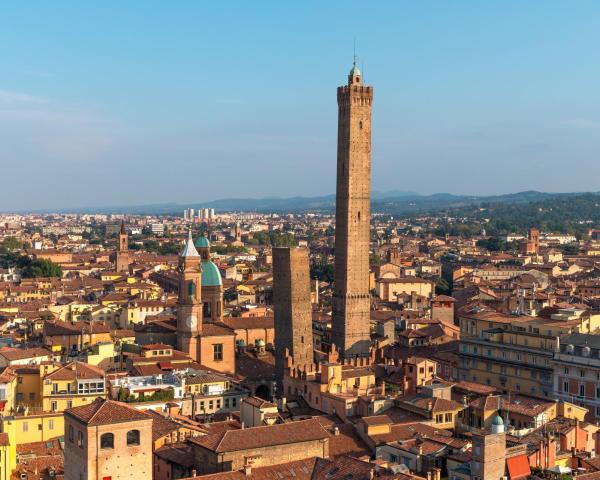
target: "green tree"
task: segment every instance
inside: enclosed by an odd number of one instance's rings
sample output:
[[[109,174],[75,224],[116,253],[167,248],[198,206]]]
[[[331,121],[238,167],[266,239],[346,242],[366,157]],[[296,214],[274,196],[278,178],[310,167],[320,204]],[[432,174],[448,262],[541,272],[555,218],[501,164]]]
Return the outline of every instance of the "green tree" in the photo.
[[[496,252],[503,251],[507,250],[507,243],[498,237],[491,237],[487,239],[481,239],[477,241],[477,246],[483,247],[487,249],[488,251],[492,252]]]
[[[20,250],[26,246],[25,242],[22,241],[14,237],[8,237],[3,240],[2,245],[7,251],[13,251]]]
[[[327,258],[323,256],[311,262],[310,269],[310,274],[311,278],[316,279],[330,283],[334,281],[334,265],[327,262]]]
[[[52,277],[62,277],[62,270],[60,266],[50,260],[46,259],[31,260],[28,256],[20,256],[17,262],[22,277],[25,278]]]
[[[383,262],[383,258],[379,255],[376,253],[370,253],[369,257],[369,261],[370,265],[381,265]]]

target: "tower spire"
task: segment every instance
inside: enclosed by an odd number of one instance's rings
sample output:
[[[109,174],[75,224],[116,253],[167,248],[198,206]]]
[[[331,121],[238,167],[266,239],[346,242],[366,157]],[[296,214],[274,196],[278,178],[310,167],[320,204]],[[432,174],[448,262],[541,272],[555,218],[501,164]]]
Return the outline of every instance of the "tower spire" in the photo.
[[[181,257],[199,257],[199,254],[196,249],[193,240],[192,235],[191,228],[189,228],[188,233],[188,238],[184,247],[181,253],[180,254]]]
[[[362,75],[360,69],[358,68],[358,64],[356,50],[356,39],[354,39],[353,65],[351,70],[348,76],[348,85],[357,84],[362,83]]]

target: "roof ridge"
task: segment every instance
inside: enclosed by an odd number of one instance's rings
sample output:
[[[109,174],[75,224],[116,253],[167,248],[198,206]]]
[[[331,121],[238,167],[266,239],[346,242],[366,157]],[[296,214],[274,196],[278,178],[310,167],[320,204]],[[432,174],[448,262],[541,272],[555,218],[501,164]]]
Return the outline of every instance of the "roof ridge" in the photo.
[[[86,423],[89,425],[93,421],[96,416],[104,406],[108,402],[112,400],[104,399],[103,400],[99,400],[96,402],[100,404],[99,405],[95,412],[92,415]]]
[[[226,435],[230,430],[224,430],[226,431],[222,432],[222,435],[219,441],[215,447],[214,450],[216,451],[218,450]],[[243,430],[243,427],[242,429],[239,430]]]

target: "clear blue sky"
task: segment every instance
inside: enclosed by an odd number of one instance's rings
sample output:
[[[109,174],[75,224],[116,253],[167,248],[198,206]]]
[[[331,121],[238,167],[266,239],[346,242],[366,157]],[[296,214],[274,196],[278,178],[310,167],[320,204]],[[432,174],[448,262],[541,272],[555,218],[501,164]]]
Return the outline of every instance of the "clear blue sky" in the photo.
[[[391,1],[387,2],[285,1],[136,1],[71,2],[45,1],[2,2],[0,15],[0,210],[29,208],[199,202],[223,197],[313,195],[334,193],[337,112],[335,86],[344,83],[351,64],[354,36],[366,81],[375,87],[373,130],[373,189],[488,194],[534,189],[546,191],[600,190],[600,1]]]

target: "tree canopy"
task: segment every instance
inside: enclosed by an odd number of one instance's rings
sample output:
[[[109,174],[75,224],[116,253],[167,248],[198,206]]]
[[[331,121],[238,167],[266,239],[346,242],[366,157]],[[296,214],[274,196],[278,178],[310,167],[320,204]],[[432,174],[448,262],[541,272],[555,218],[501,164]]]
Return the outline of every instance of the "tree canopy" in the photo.
[[[42,259],[32,260],[26,256],[22,256],[17,260],[17,265],[23,278],[52,277],[62,277],[62,270],[59,265],[47,259]]]

